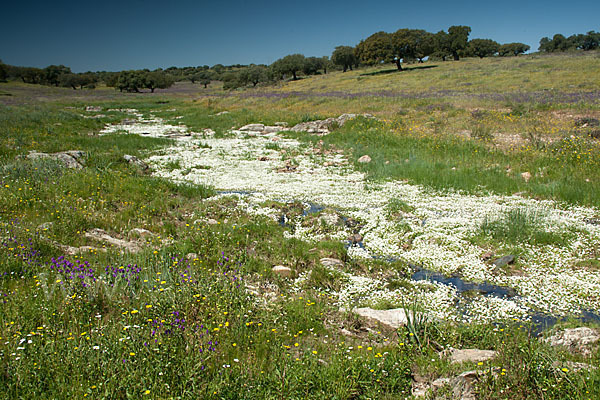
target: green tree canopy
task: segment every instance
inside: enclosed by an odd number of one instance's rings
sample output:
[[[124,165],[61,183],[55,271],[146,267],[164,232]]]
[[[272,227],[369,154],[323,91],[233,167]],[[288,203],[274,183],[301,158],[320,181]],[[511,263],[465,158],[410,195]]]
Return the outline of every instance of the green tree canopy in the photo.
[[[415,33],[415,49],[414,56],[422,63],[424,58],[429,56],[433,54],[436,46],[435,35],[429,32],[422,30],[417,30]]]
[[[380,31],[361,41],[356,47],[356,53],[355,53],[359,60],[368,65],[372,65],[384,62],[395,62],[396,54],[392,40],[392,35],[386,32]]]
[[[0,82],[4,82],[7,80],[8,76],[8,69],[6,65],[0,60]]]
[[[492,56],[498,52],[500,48],[500,44],[490,39],[472,39],[469,43],[468,48],[468,52],[481,58]]]
[[[356,64],[357,59],[355,53],[355,48],[348,46],[337,46],[333,52],[331,58],[332,63],[343,68],[343,72],[345,72],[349,69],[352,70],[352,66]]]
[[[141,75],[142,83],[142,87],[144,87],[151,90],[151,93],[154,93],[155,89],[165,89],[170,87],[174,84],[174,79],[168,74],[161,70],[158,70],[150,72],[143,72]]]
[[[50,85],[59,86],[59,79],[61,75],[66,74],[71,74],[71,69],[63,65],[49,65],[44,70],[44,76],[43,78],[46,84]]]
[[[459,52],[465,50],[468,44],[468,37],[472,29],[468,26],[451,26],[448,30],[449,49],[455,61],[459,61]]]
[[[297,72],[302,70],[305,62],[305,56],[301,54],[292,54],[279,59],[272,64],[272,67],[275,72],[282,76],[292,74],[293,80],[297,80]]]
[[[523,43],[513,42],[515,43],[509,43],[501,45],[498,51],[500,56],[516,56],[524,53],[530,50],[530,46]]]

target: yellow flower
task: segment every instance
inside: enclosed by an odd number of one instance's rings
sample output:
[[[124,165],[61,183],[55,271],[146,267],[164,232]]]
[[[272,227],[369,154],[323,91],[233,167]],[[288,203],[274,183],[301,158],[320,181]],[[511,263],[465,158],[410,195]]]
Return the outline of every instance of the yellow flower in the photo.
[[[130,352],[129,355],[131,356],[135,356],[135,353],[134,352]]]

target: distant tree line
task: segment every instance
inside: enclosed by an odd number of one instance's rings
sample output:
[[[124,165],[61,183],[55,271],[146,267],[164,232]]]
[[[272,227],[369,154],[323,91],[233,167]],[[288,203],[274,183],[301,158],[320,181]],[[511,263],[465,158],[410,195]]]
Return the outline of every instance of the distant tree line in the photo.
[[[362,40],[355,46],[336,46],[330,57],[307,57],[301,54],[286,55],[269,65],[223,65],[188,67],[173,67],[151,71],[147,69],[115,72],[95,72],[73,73],[70,68],[63,65],[51,65],[45,68],[22,67],[7,65],[0,62],[0,81],[21,80],[25,83],[67,87],[74,89],[94,89],[99,82],[123,92],[139,92],[143,89],[154,91],[172,86],[175,82],[186,81],[206,87],[219,80],[225,90],[273,84],[285,79],[296,80],[301,76],[324,74],[332,70],[348,71],[358,67],[392,62],[399,70],[403,70],[402,63],[422,63],[425,59],[445,61],[449,59],[458,60],[463,57],[499,57],[517,56],[531,50],[527,44],[517,42],[502,44],[490,39],[478,38],[468,40],[472,29],[468,26],[457,25],[435,33],[419,29],[399,29],[392,33],[379,31]],[[586,34],[578,34],[567,37],[557,33],[552,39],[545,37],[540,40],[539,52],[552,52],[578,50],[592,50],[600,48],[600,33],[591,31]]]
[[[600,49],[600,32],[589,31],[587,34],[576,34],[566,37],[559,33],[554,35],[552,39],[544,36],[540,41],[539,51],[549,53],[556,52],[560,52],[572,50],[582,50],[586,51]]]

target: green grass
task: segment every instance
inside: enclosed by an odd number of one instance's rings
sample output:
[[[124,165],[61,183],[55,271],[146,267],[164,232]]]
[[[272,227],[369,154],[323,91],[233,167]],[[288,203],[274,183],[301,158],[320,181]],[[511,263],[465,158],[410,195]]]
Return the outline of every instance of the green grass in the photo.
[[[505,243],[511,245],[519,244],[540,245],[550,245],[563,246],[567,244],[572,236],[569,232],[558,233],[550,232],[544,228],[544,216],[539,213],[534,212],[521,208],[517,208],[508,211],[503,215],[497,218],[489,219],[486,217],[479,229],[479,234],[484,237],[488,237],[498,243]]]
[[[125,153],[143,158],[174,143],[169,140],[118,134],[98,135],[100,129],[129,115],[109,108],[134,108],[198,130],[210,128],[223,137],[232,126],[283,121],[293,124],[351,112],[376,114],[380,121],[359,118],[323,137],[289,133],[307,144],[344,150],[352,161],[367,153],[373,162],[354,165],[373,181],[402,179],[439,190],[457,190],[484,195],[521,193],[578,205],[599,205],[598,145],[567,116],[598,116],[598,103],[517,102],[507,95],[521,91],[592,91],[598,86],[597,52],[581,56],[559,55],[430,63],[434,68],[382,74],[389,66],[313,77],[268,88],[204,97],[166,93],[160,96],[119,94],[106,89],[74,94],[69,90],[8,83],[0,86],[17,105],[0,105],[0,398],[102,398],[393,399],[410,397],[413,374],[451,377],[464,370],[438,355],[439,347],[495,349],[499,356],[483,365],[466,365],[488,371],[477,387],[479,399],[583,399],[600,397],[599,371],[565,372],[566,361],[600,363],[598,348],[588,358],[551,347],[530,336],[527,324],[466,324],[419,320],[389,335],[373,325],[352,337],[343,336],[338,328],[344,319],[329,293],[342,285],[342,275],[319,265],[322,256],[345,260],[348,269],[380,277],[397,268],[398,274],[386,280],[389,289],[412,286],[405,265],[373,260],[348,260],[344,244],[338,241],[305,242],[285,237],[286,228],[266,218],[251,216],[234,207],[237,197],[210,199],[215,189],[200,185],[179,184],[147,175],[122,160]],[[570,233],[547,233],[542,216],[517,208],[485,221],[475,240],[501,248],[518,248],[521,243],[561,245],[570,241]],[[104,247],[83,234],[93,228],[101,228],[118,238],[127,239],[133,227],[152,231],[138,254],[121,253],[116,247],[67,256],[59,245]],[[29,161],[20,157],[31,151],[53,152],[78,149],[86,152],[84,169],[69,171],[53,161]],[[288,265],[296,274],[311,273],[301,290],[271,273],[273,265]],[[325,92],[375,92],[383,90],[407,94],[432,92],[426,97],[318,96]],[[398,198],[388,204],[386,212],[399,218],[398,231],[405,229],[400,215],[416,211]],[[83,118],[85,105],[102,105],[105,118]],[[86,271],[67,272],[55,258],[61,257]],[[595,252],[577,268],[598,269]],[[299,213],[296,205],[272,204],[285,213]],[[281,94],[304,92],[283,97],[252,97],[262,91]],[[246,285],[258,287],[265,297],[247,294]],[[515,145],[501,141],[511,134],[519,140]],[[477,94],[508,94],[499,100]],[[378,308],[398,307],[395,302],[381,303]],[[533,174],[528,183],[520,176],[523,171]],[[320,229],[318,216],[308,220]],[[439,95],[443,90],[455,91],[457,95]]]

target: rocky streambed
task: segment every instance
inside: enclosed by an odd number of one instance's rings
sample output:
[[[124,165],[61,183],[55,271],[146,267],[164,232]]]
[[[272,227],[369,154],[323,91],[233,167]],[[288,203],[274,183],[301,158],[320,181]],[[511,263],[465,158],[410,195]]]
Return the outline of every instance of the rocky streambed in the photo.
[[[520,196],[472,195],[450,191],[439,192],[400,181],[370,182],[341,151],[310,146],[286,137],[281,126],[276,129],[265,129],[264,125],[231,131],[224,138],[217,138],[209,127],[200,132],[192,132],[182,125],[170,125],[155,117],[146,119],[132,111],[132,120],[124,124],[107,126],[103,133],[117,132],[175,138],[175,145],[148,157],[145,161],[152,167],[155,175],[174,180],[212,185],[221,191],[218,196],[238,196],[237,206],[254,215],[261,215],[282,222],[281,209],[268,206],[269,202],[304,204],[305,210],[313,210],[282,220],[289,228],[286,235],[307,241],[318,241],[326,238],[347,241],[349,257],[396,259],[419,266],[409,285],[391,288],[381,276],[356,274],[329,265],[344,277],[342,288],[330,294],[344,307],[366,306],[375,307],[381,304],[398,304],[416,298],[424,310],[436,318],[468,322],[534,318],[538,316],[595,315],[600,309],[600,271],[574,267],[590,254],[600,240],[600,226],[586,222],[598,217],[598,209],[560,205],[552,201],[531,199]],[[543,230],[554,233],[569,232],[568,243],[539,245],[521,244],[516,269],[502,269],[493,262],[505,254],[490,255],[472,240],[484,221],[502,216],[512,210],[525,210],[542,216]],[[307,279],[306,273],[296,277],[296,287]],[[303,223],[309,214],[320,223]],[[360,222],[355,225],[344,223],[349,219]]]

